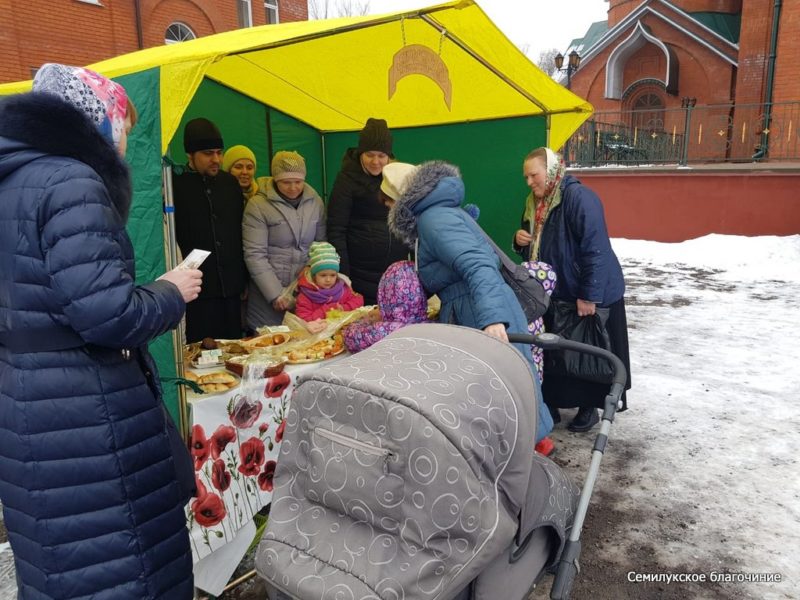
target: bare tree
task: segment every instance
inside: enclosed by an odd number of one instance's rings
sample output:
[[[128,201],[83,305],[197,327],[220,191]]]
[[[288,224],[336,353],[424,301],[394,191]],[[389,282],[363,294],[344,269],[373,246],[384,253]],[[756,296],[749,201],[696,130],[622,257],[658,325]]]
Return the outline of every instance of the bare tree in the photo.
[[[364,1],[356,0],[308,0],[309,19],[312,20],[333,18],[347,16],[362,16],[368,14],[370,8],[370,4],[369,0]]]
[[[552,77],[556,74],[555,56],[559,54],[559,50],[555,48],[552,48],[541,52],[536,62],[537,66],[543,71]]]

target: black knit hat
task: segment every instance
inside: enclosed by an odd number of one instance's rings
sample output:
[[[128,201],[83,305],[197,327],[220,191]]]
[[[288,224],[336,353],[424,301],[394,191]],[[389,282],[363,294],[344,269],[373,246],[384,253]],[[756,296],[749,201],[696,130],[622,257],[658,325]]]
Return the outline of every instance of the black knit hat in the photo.
[[[184,149],[186,153],[191,153],[203,150],[221,149],[224,147],[221,133],[215,124],[209,120],[204,118],[197,118],[188,122],[184,129]]]
[[[388,128],[387,122],[383,119],[369,118],[359,135],[359,142],[357,150],[359,154],[370,151],[379,151],[392,156],[392,135]]]

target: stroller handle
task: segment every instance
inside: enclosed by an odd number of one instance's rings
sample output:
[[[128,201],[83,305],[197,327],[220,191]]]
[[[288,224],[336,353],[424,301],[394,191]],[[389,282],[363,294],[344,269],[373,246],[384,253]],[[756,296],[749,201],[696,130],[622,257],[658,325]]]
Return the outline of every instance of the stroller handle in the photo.
[[[614,373],[610,390],[606,397],[600,431],[595,441],[590,468],[579,499],[571,531],[557,563],[555,576],[550,596],[551,600],[568,600],[579,569],[579,558],[581,550],[580,535],[595,481],[598,475],[600,464],[616,409],[623,407],[621,398],[625,388],[627,372],[623,362],[614,354],[606,350],[590,345],[565,339],[555,334],[545,333],[538,335],[508,333],[509,342],[514,343],[533,344],[547,350],[569,350],[593,355],[604,358],[612,364]]]
[[[627,377],[627,371],[621,360],[610,351],[587,344],[565,339],[558,335],[551,333],[544,333],[534,336],[529,334],[513,333],[507,333],[510,343],[532,344],[547,350],[571,350],[604,358],[612,364],[614,374],[612,378],[612,385],[609,395],[619,398],[624,388]]]

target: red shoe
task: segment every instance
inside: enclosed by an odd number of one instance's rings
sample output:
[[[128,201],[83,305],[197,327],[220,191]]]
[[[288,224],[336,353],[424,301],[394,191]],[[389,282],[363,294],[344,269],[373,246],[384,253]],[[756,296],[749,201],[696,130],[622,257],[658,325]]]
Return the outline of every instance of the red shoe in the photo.
[[[554,452],[555,448],[554,442],[548,437],[543,437],[535,446],[535,451],[545,456],[549,456]]]

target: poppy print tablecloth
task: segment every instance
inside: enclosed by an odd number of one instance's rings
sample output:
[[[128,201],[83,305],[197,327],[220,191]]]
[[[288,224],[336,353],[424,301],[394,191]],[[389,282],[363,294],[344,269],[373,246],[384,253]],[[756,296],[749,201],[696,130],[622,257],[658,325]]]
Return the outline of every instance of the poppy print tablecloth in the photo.
[[[234,540],[238,531],[253,520],[254,515],[271,501],[274,471],[285,424],[284,419],[290,398],[299,376],[318,367],[321,363],[303,365],[289,365],[283,372],[268,378],[243,379],[240,385],[225,393],[210,395],[188,394],[192,423],[190,449],[194,460],[197,494],[186,507],[187,523],[190,533],[193,556],[195,563]]]

